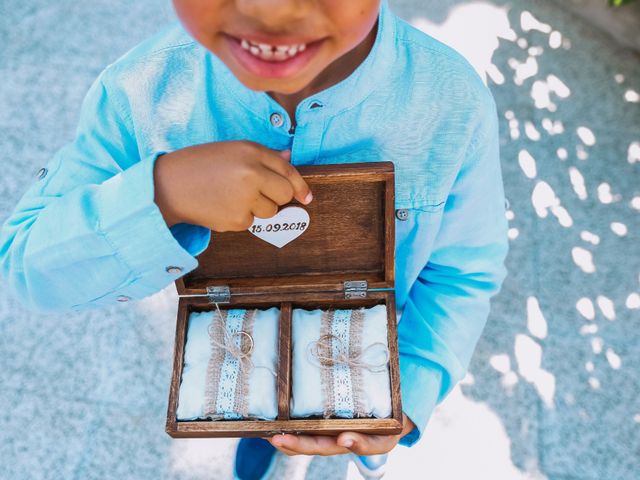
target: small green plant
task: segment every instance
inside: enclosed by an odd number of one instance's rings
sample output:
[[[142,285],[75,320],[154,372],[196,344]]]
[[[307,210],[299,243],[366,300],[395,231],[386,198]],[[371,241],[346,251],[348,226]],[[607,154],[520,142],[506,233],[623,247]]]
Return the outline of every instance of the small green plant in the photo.
[[[635,0],[607,0],[609,1],[609,5],[617,7],[626,4],[633,2]]]

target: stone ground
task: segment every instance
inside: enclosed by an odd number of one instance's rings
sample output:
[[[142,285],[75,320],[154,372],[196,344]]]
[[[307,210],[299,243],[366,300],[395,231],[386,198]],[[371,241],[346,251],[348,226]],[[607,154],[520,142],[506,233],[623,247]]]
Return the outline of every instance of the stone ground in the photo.
[[[488,2],[391,0],[391,7],[406,20],[462,51],[487,78],[500,110],[503,171],[508,199],[512,246],[508,261],[510,274],[494,303],[489,323],[475,353],[467,379],[437,409],[420,444],[393,450],[386,479],[481,479],[632,480],[640,476],[640,255],[637,248],[640,228],[640,58],[551,1]],[[82,314],[52,316],[29,313],[0,290],[0,422],[0,479],[230,479],[235,440],[173,440],[164,433],[164,427],[177,299],[173,286],[140,302]],[[73,135],[81,99],[99,71],[173,15],[169,3],[112,1],[73,2],[69,0],[13,2],[0,0],[0,139],[0,223],[5,219],[42,164]],[[358,479],[347,457],[279,457],[275,479]]]

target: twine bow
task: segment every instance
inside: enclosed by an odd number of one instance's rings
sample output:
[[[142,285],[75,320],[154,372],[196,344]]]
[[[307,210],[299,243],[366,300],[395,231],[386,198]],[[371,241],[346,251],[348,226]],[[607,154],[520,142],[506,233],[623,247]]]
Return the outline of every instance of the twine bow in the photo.
[[[215,303],[218,315],[214,316],[214,320],[208,328],[211,342],[226,352],[239,361],[240,370],[247,368],[263,368],[268,370],[273,376],[277,378],[277,373],[270,368],[266,366],[255,365],[251,359],[251,354],[254,347],[254,342],[253,338],[250,334],[243,330],[232,333],[227,332],[222,314],[217,303]],[[216,341],[213,329],[217,327],[221,328],[224,332],[223,337],[223,343]],[[240,339],[240,346],[236,345],[235,337],[245,337]],[[245,338],[249,340],[249,344],[248,349],[245,349]]]
[[[350,367],[357,367],[364,368],[374,373],[378,373],[385,372],[389,358],[389,351],[386,344],[379,342],[373,343],[360,352],[349,352],[341,338],[332,334],[327,334],[320,337],[317,341],[313,341],[308,344],[307,354],[319,361],[321,366],[332,366],[340,364],[344,364]],[[369,350],[380,345],[385,356],[383,361],[379,363],[374,363],[366,362],[363,358]],[[337,355],[331,355],[333,341],[338,343]],[[314,363],[314,360],[310,360]]]

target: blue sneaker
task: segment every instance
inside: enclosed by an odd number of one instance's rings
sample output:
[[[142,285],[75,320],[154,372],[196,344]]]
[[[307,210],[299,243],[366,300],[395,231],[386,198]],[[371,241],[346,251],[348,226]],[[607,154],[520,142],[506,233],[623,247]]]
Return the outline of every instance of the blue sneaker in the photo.
[[[277,449],[267,441],[261,438],[242,438],[237,447],[234,468],[234,480],[262,480],[267,478],[272,472],[276,463],[274,460]]]
[[[367,456],[361,456],[351,453],[351,457],[362,476],[366,479],[377,479],[382,477],[385,473],[385,466],[388,458],[388,454],[371,455]]]

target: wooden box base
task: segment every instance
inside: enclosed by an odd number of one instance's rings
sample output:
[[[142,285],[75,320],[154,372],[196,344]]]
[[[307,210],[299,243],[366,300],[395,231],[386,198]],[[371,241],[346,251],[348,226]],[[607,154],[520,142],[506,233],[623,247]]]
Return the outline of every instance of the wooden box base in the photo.
[[[278,398],[278,415],[275,421],[253,420],[177,421],[176,414],[178,404],[181,378],[184,362],[184,353],[189,316],[191,312],[215,310],[206,297],[181,298],[179,303],[174,354],[174,362],[167,415],[166,432],[171,436],[177,438],[204,437],[259,437],[282,433],[321,435],[337,435],[344,431],[391,435],[401,433],[403,427],[400,393],[400,380],[398,358],[396,317],[394,291],[369,292],[367,298],[346,300],[342,292],[289,293],[284,301],[276,295],[260,295],[259,299],[251,295],[235,295],[230,303],[219,305],[221,309],[240,308],[264,308],[276,307],[280,308],[277,394]],[[297,308],[311,309],[318,308],[326,309],[370,307],[379,304],[386,304],[388,321],[389,372],[390,376],[392,413],[390,418],[325,419],[313,417],[290,419],[291,378],[291,331],[292,309]]]

